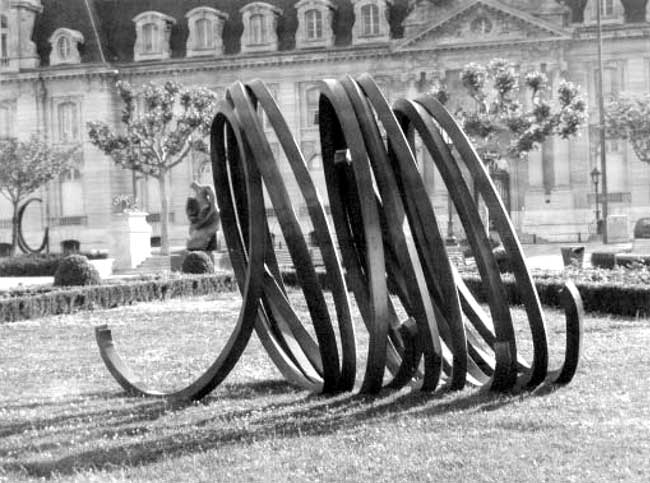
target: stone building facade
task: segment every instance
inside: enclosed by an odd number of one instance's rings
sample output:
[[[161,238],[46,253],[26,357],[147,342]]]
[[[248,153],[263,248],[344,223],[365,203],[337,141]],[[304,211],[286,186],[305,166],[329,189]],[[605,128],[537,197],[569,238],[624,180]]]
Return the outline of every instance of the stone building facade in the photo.
[[[523,160],[503,160],[495,178],[520,233],[555,240],[585,237],[595,229],[593,186],[588,175],[598,159],[596,131],[596,51],[595,0],[589,0],[583,9],[566,7],[553,0],[245,0],[0,0],[0,136],[26,137],[38,130],[53,145],[82,144],[74,168],[43,190],[41,208],[30,207],[28,228],[35,233],[46,223],[51,227],[53,245],[65,238],[79,239],[85,248],[109,248],[114,195],[132,193],[132,173],[119,168],[89,143],[85,123],[94,120],[109,120],[118,125],[121,107],[114,84],[119,78],[137,85],[174,79],[186,84],[208,87],[221,94],[232,81],[263,78],[274,93],[317,180],[323,182],[316,123],[318,79],[370,72],[390,98],[415,95],[442,79],[452,91],[460,89],[459,72],[466,63],[504,56],[518,64],[522,70],[542,69],[555,84],[563,77],[576,82],[588,93],[591,125],[572,141],[552,140]],[[603,9],[604,73],[603,91],[607,97],[627,92],[647,93],[650,81],[650,12],[646,13],[643,1],[600,0]],[[627,142],[607,141],[610,213],[627,214],[631,222],[650,213],[650,168],[637,159]],[[187,232],[184,205],[192,179],[210,180],[210,168],[205,157],[195,153],[172,172],[171,231],[172,244],[183,245]],[[447,222],[447,193],[437,173],[425,163],[422,172],[442,224]],[[157,185],[153,180],[136,179],[138,196],[156,231],[159,208]],[[9,240],[10,206],[0,199],[0,241]],[[305,212],[297,198],[297,213]]]

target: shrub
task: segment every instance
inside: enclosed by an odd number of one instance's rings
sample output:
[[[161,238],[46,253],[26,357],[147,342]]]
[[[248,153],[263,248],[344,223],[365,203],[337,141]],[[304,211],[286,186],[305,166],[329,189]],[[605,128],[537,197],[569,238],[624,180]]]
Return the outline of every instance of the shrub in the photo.
[[[0,276],[9,276],[22,277],[35,276],[53,276],[57,269],[62,257],[61,255],[46,254],[42,255],[22,255],[6,258],[0,260]]]
[[[610,269],[614,268],[616,255],[614,252],[593,252],[591,256],[591,262],[592,266],[600,268]]]
[[[0,298],[0,322],[9,322],[52,315],[73,313],[80,310],[106,309],[128,304],[179,297],[195,296],[237,290],[235,278],[229,275],[211,275],[145,280],[137,280],[112,284],[81,287],[59,288],[48,291],[30,289],[30,293],[15,292],[13,297]]]
[[[62,260],[57,269],[54,275],[54,286],[67,286],[90,285],[96,285],[101,283],[101,278],[95,267],[91,265],[86,257],[81,255],[69,255]]]
[[[193,274],[199,274],[214,273],[214,265],[211,259],[207,253],[202,251],[192,251],[188,253],[183,261],[182,268],[182,273]]]
[[[0,261],[0,276],[9,277],[51,276],[53,276],[64,257],[64,254],[31,254],[29,255],[20,255],[12,257],[4,258]],[[107,259],[109,253],[104,250],[92,250],[94,251],[80,253],[90,260]]]

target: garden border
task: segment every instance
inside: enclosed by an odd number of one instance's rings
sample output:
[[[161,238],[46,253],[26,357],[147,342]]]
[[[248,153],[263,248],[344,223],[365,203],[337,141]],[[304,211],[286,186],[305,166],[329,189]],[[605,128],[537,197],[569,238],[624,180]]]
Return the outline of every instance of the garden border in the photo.
[[[185,296],[196,296],[238,290],[233,274],[208,274],[174,279],[129,281],[124,283],[56,288],[47,292],[0,299],[0,322],[11,322],[53,315],[68,314],[83,310],[107,309],[138,302],[147,302]]]
[[[574,281],[582,297],[585,311],[605,313],[630,317],[650,316],[650,286],[636,285],[625,285],[608,282],[594,282]],[[546,278],[538,278],[533,275],[534,282],[542,304],[554,307],[562,307],[560,295],[567,277],[550,280]],[[470,290],[481,303],[488,300],[480,277],[476,274],[463,273],[462,278]],[[512,277],[502,274],[503,284],[510,304],[517,305],[522,304],[517,286]],[[297,280],[294,271],[284,271],[283,279],[287,285],[297,286]],[[327,287],[325,272],[318,272],[322,287]]]

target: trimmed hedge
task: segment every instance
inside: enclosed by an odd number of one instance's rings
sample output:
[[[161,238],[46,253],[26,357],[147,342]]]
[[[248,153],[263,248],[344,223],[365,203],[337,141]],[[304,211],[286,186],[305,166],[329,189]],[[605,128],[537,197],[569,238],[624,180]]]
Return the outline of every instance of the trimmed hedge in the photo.
[[[650,284],[636,283],[617,283],[610,281],[597,281],[591,282],[574,277],[573,279],[582,297],[585,310],[589,312],[598,312],[631,317],[644,316],[650,316]],[[533,274],[534,281],[542,304],[555,307],[561,307],[560,294],[564,286],[564,279],[569,277],[545,272],[539,275]],[[480,302],[486,302],[487,298],[482,282],[478,274],[465,272],[462,276],[469,289]],[[517,286],[512,275],[502,275],[503,282],[510,304],[517,305],[522,303]],[[298,286],[299,282],[294,271],[289,271],[282,274],[284,282],[290,286]],[[319,281],[324,289],[328,286],[325,272],[318,272]]]
[[[636,285],[624,285],[612,283],[593,283],[576,281],[576,285],[582,297],[585,311],[606,313],[631,317],[644,316],[650,316],[650,286]],[[542,304],[554,307],[561,307],[560,294],[564,286],[564,282],[560,280],[544,279],[535,278],[535,284]],[[487,301],[486,292],[479,276],[464,275],[463,279],[471,291],[481,303]],[[518,304],[522,303],[517,285],[513,278],[504,280],[504,286],[510,304]]]
[[[12,257],[8,257],[0,259],[0,276],[5,277],[55,276],[54,275],[59,265],[66,255],[62,254],[37,254],[35,255],[20,255]],[[109,258],[107,252],[83,252],[78,254],[85,256],[90,260]]]
[[[174,279],[143,281],[139,280],[125,283],[78,287],[56,290],[45,293],[0,299],[0,322],[9,322],[61,314],[68,314],[83,310],[107,309],[138,302],[147,302],[155,300],[165,300],[169,298],[202,295],[237,290],[237,283],[232,275],[217,275],[212,274]]]

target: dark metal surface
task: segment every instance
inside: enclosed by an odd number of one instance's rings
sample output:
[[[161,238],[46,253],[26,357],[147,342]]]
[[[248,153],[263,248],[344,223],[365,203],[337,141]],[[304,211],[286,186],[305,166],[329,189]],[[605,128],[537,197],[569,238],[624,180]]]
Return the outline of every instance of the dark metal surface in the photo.
[[[242,294],[242,306],[237,323],[226,346],[210,368],[187,387],[168,394],[140,386],[115,350],[108,327],[96,328],[100,352],[111,373],[129,394],[161,396],[173,399],[198,399],[216,387],[236,364],[254,329],[276,366],[287,380],[307,390],[325,393],[354,390],[358,362],[366,362],[360,392],[376,393],[383,387],[398,388],[407,384],[430,392],[441,386],[457,390],[468,384],[500,391],[531,389],[543,383],[568,384],[577,370],[582,342],[582,302],[575,286],[569,281],[562,295],[567,320],[565,358],[561,368],[549,371],[545,322],[538,296],[513,227],[492,181],[466,135],[445,108],[429,95],[412,100],[399,99],[391,109],[370,75],[321,81],[318,119],[324,172],[331,216],[329,220],[303,157],[273,97],[262,81],[231,85],[212,125],[211,148],[215,189],[232,266]],[[477,302],[450,261],[413,151],[416,133],[442,177],[476,259],[488,302],[489,315]],[[507,298],[474,192],[485,202],[510,262],[528,318],[533,348],[531,364],[518,356],[516,335]],[[259,112],[264,111],[305,203],[325,269],[324,278],[334,301],[332,314],[310,255],[309,247],[287,188],[286,173],[272,152]],[[280,227],[309,311],[315,340],[290,304],[271,241],[263,187]],[[353,294],[369,337],[368,352],[362,360],[358,358],[348,290]]]

